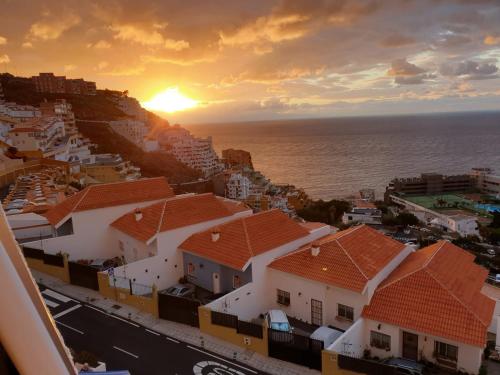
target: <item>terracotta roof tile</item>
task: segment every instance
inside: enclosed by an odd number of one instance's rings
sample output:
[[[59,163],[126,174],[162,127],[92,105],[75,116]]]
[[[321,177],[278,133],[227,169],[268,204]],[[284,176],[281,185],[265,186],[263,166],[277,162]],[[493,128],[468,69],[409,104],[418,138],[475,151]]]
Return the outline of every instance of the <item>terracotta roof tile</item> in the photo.
[[[164,177],[142,179],[134,181],[120,182],[105,184],[92,185],[77,193],[69,197],[65,200],[48,211],[45,216],[52,225],[57,225],[63,219],[73,212],[109,207],[148,201],[157,200],[174,196],[173,191]]]
[[[406,247],[402,244],[365,225],[360,225],[322,238],[314,243],[319,244],[320,252],[316,257],[311,254],[312,243],[296,251],[283,256],[272,262],[269,267],[309,279],[351,290],[362,292],[368,281],[378,274],[387,264]]]
[[[309,231],[301,226],[279,210],[270,210],[232,221],[221,225],[216,228],[221,232],[218,241],[212,241],[212,229],[191,236],[180,245],[181,249],[235,269],[242,270],[247,262],[254,256],[258,255],[309,235]]]
[[[135,212],[133,211],[126,214],[114,221],[111,226],[141,241],[146,242],[158,233],[203,222],[209,221],[231,216],[237,213],[250,210],[245,205],[239,202],[231,201],[221,197],[217,197],[211,193],[205,194],[180,196],[167,199],[163,201],[141,209],[142,219],[138,221],[135,220]]]
[[[481,293],[481,288],[487,276],[487,270],[473,263],[474,257],[469,253],[446,241],[441,241],[409,255],[401,264],[377,289],[369,305],[364,308],[363,317],[434,335],[440,337],[481,347],[485,345],[487,330],[492,318],[495,302]]]

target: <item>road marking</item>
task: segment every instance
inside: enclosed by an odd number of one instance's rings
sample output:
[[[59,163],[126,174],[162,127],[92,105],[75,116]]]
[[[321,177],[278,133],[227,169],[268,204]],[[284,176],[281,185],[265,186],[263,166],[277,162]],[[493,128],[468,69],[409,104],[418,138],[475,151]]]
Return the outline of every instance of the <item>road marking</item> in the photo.
[[[137,359],[139,358],[139,356],[129,352],[123,349],[116,346],[113,346],[113,348],[124,353],[129,355]]]
[[[58,321],[56,321],[57,324],[62,325],[62,326],[74,331],[83,335],[85,333],[81,331],[70,326]]]
[[[114,315],[109,315],[112,317],[119,320],[129,324],[136,327],[140,327],[140,326],[125,319],[123,319],[119,317]]]
[[[178,344],[179,342],[180,344],[180,342],[176,340],[169,337],[166,337],[166,339]]]
[[[41,293],[56,299],[64,303],[66,303],[74,300],[65,296],[61,294],[56,292],[49,289],[46,289]]]
[[[59,305],[59,304],[45,298],[44,299],[44,300],[47,306],[54,308],[58,307]]]
[[[160,336],[160,334],[154,331],[147,329],[145,329],[146,331],[150,333],[155,335]]]
[[[194,347],[187,345],[187,347],[193,350],[200,352],[204,354],[212,357],[230,364],[234,366],[236,366],[252,373],[257,374],[257,372],[253,370],[232,362],[220,357]]]
[[[56,319],[73,311],[81,307],[81,305],[76,305],[63,311],[53,316],[54,319]]]
[[[105,315],[111,315],[106,312],[100,309],[94,307],[90,305],[84,305],[87,307],[94,310],[99,312]]]

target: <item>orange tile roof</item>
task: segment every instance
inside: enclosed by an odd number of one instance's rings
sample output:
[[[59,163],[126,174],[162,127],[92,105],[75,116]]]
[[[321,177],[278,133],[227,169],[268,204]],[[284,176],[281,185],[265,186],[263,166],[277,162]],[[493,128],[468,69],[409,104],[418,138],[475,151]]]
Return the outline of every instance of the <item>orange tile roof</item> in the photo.
[[[327,224],[320,222],[304,222],[299,224],[311,232],[317,229],[328,227],[328,224]]]
[[[121,182],[93,185],[71,196],[45,213],[45,216],[52,225],[57,225],[63,219],[73,212],[89,210],[148,201],[157,200],[174,196],[173,191],[164,177],[158,177],[156,178],[142,179],[134,181]]]
[[[462,249],[446,241],[440,241],[435,244],[411,254],[401,263],[377,289],[369,305],[365,306],[362,316],[374,320],[476,346],[484,347],[486,341],[487,329],[491,321],[496,302],[482,294],[481,289],[489,271],[473,263],[474,256]]]
[[[278,209],[266,211],[226,223],[217,227],[221,237],[216,241],[212,241],[212,229],[195,234],[190,237],[180,245],[181,249],[235,269],[242,270],[249,260],[253,257],[309,235],[309,231],[291,219]]]
[[[361,293],[369,280],[375,276],[396,256],[406,247],[402,244],[365,225],[360,225],[322,238],[313,243],[320,246],[320,252],[316,257],[311,254],[311,243],[296,251],[285,255],[272,262],[268,267],[309,279],[351,290]]]
[[[111,226],[141,241],[146,242],[158,233],[203,222],[209,221],[233,215],[236,213],[249,210],[245,205],[239,202],[231,201],[225,199],[221,197],[217,197],[211,193],[207,194],[180,196],[168,199],[140,209],[143,218],[137,222],[135,218],[135,211],[126,214],[114,221]]]

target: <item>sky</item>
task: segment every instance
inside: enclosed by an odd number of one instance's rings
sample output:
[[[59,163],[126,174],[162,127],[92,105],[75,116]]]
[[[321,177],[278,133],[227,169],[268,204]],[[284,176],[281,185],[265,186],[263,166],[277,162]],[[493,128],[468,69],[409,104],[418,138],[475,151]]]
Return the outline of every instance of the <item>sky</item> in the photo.
[[[98,88],[126,90],[141,101],[148,101],[157,93],[174,88],[198,103],[195,108],[169,114],[165,117],[177,122],[193,123],[313,117],[370,115],[500,109],[500,0],[472,0],[240,0],[171,0],[139,1],[135,0],[75,1],[0,0],[0,70],[23,76],[49,71],[72,78],[80,77],[97,82]]]

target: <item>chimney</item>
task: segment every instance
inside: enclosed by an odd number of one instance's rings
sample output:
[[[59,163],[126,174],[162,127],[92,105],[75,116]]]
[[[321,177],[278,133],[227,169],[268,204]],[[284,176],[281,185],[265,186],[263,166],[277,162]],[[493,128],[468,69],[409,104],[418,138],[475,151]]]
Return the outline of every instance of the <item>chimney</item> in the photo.
[[[311,246],[311,255],[315,257],[319,255],[320,251],[320,244],[317,242],[313,242]]]
[[[136,221],[140,221],[141,220],[143,216],[142,212],[138,207],[135,211],[135,219]]]
[[[212,242],[215,242],[219,240],[220,236],[220,229],[218,228],[216,228],[212,231],[211,236]]]

